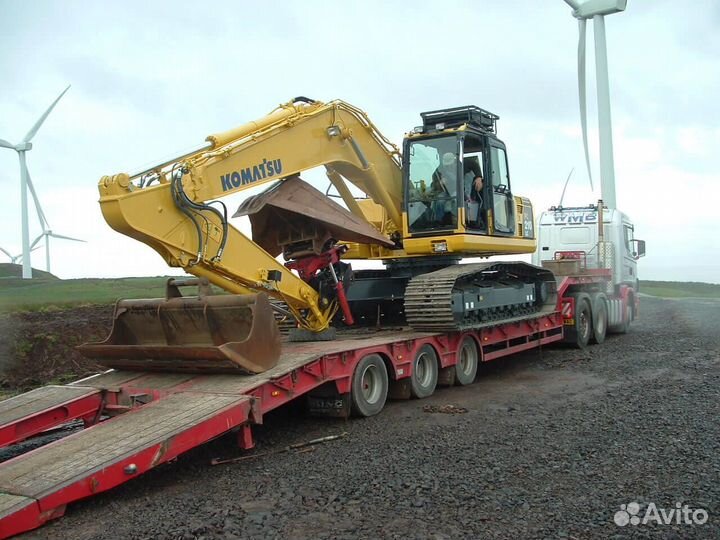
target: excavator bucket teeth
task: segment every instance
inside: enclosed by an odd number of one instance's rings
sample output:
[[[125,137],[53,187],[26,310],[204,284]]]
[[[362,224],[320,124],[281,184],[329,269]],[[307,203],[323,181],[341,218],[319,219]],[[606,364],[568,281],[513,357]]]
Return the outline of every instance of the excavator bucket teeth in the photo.
[[[275,366],[280,354],[280,335],[267,295],[261,294],[179,297],[163,299],[120,300],[116,303],[112,332],[104,342],[83,344],[78,348],[83,355],[95,359],[102,365],[110,368],[149,371],[169,371],[213,373],[261,373]]]

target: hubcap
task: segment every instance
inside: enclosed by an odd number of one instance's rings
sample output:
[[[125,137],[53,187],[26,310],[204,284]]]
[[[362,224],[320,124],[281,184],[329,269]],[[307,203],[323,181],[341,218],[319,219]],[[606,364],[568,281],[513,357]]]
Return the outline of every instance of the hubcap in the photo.
[[[429,363],[433,361],[428,353],[423,352],[418,358],[415,367],[415,377],[418,382],[423,386],[429,385],[431,381],[432,369]]]
[[[472,349],[472,345],[465,343],[462,348],[460,352],[460,357],[459,361],[461,372],[466,375],[470,373],[472,366],[473,362],[471,360],[473,353]]]
[[[370,403],[374,403],[378,401],[380,393],[379,377],[377,365],[369,365],[364,370],[362,376],[362,394],[366,402]]]
[[[589,329],[589,323],[588,318],[585,312],[583,312],[580,316],[580,327],[582,335],[583,336],[584,336],[588,335]]]

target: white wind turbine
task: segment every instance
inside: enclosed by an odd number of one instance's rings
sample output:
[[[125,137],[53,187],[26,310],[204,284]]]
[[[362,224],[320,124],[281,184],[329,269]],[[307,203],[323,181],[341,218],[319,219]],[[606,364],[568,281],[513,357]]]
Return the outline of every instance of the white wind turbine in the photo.
[[[30,246],[30,251],[33,251],[41,246],[37,245],[40,240],[45,239],[46,263],[46,270],[49,274],[51,271],[50,256],[50,237],[80,242],[86,242],[83,240],[66,236],[55,233],[50,229],[49,224],[40,204],[39,200],[28,175],[28,186],[33,197],[42,230],[41,234],[36,238]]]
[[[20,189],[21,195],[21,218],[22,240],[22,279],[32,279],[32,268],[30,258],[30,247],[28,220],[27,195],[28,186],[34,199],[43,230],[42,236],[48,236],[52,234],[48,229],[47,224],[43,214],[28,171],[26,160],[26,152],[32,148],[31,141],[50,113],[70,87],[69,85],[55,100],[20,142],[14,145],[3,139],[0,139],[0,147],[5,147],[17,151],[20,163],[21,181]],[[49,269],[49,248],[46,244],[47,265]]]
[[[586,21],[592,18],[595,47],[595,54],[600,152],[601,192],[605,208],[616,208],[616,204],[612,134],[606,39],[604,16],[624,11],[628,0],[587,0],[583,2],[576,0],[564,0],[573,10],[573,16],[577,18],[579,23],[578,66],[578,85],[583,142],[588,173],[592,185],[587,137],[587,122],[585,76],[585,59]]]
[[[15,264],[18,260],[22,260],[23,255],[22,254],[22,253],[13,256],[10,252],[5,249],[1,247],[0,246],[0,251],[6,255],[10,260],[12,264]],[[37,246],[30,250],[34,251],[40,248],[42,246]]]

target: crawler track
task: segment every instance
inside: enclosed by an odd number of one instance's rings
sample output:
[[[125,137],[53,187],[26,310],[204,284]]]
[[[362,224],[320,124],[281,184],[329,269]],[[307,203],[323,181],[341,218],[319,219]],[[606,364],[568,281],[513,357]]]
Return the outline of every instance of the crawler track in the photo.
[[[554,310],[557,298],[556,283],[551,272],[526,263],[488,263],[454,265],[415,277],[408,283],[405,293],[405,314],[409,325],[418,330],[443,332],[486,327],[528,318],[533,314],[541,315]]]

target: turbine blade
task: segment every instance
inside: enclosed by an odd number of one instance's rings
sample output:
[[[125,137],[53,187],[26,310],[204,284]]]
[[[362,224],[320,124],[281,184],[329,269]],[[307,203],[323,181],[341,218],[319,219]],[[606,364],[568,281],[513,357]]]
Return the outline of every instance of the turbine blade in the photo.
[[[32,251],[38,243],[43,237],[47,233],[43,232],[34,240],[30,246],[30,251]]]
[[[66,236],[50,232],[48,235],[53,237],[55,238],[68,240],[86,243],[86,241],[84,240]]]
[[[58,102],[68,90],[71,86],[69,85],[55,100],[25,136],[21,142],[30,142],[37,132]]]
[[[578,54],[578,86],[579,98],[580,116],[585,158],[591,189],[594,189],[590,164],[588,143],[587,122],[586,97],[586,19],[578,19],[579,29]]]
[[[13,149],[16,147],[4,139],[0,139],[0,147],[4,147]]]
[[[45,231],[49,228],[49,225],[45,215],[41,207],[40,203],[30,176],[29,170],[26,170],[27,184],[33,198],[40,223],[42,229]]]
[[[574,171],[574,167],[573,167],[570,172],[568,176],[564,185],[560,200],[559,207],[562,207],[562,205],[567,187],[571,177]]]
[[[13,257],[8,251],[1,247],[0,246],[0,251],[6,255],[7,255],[12,261]]]

